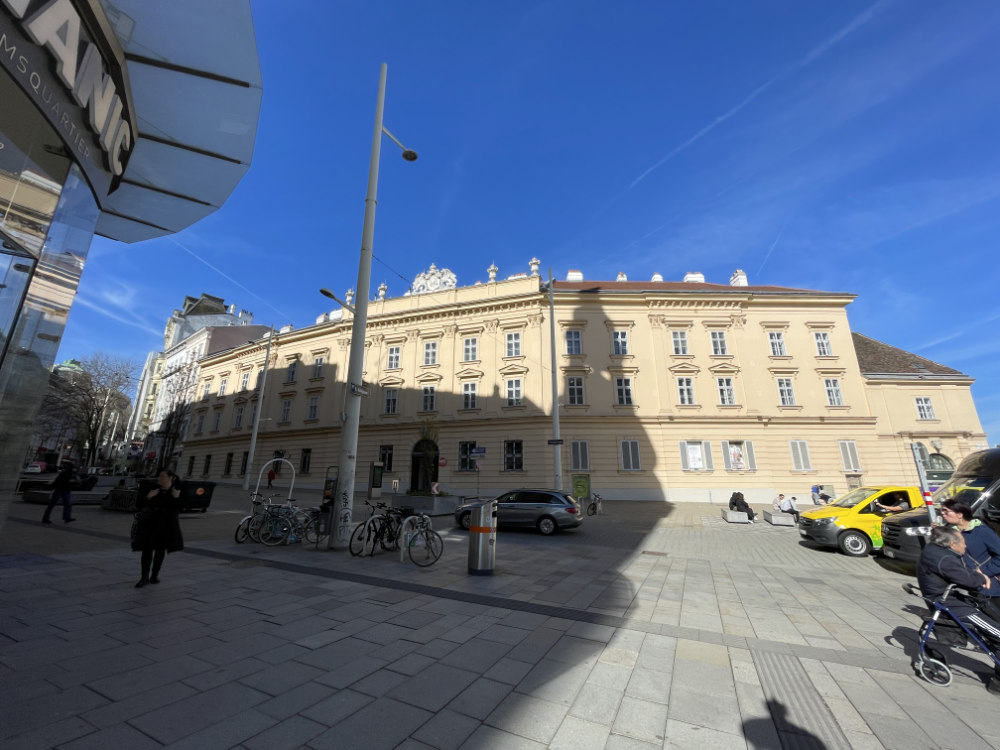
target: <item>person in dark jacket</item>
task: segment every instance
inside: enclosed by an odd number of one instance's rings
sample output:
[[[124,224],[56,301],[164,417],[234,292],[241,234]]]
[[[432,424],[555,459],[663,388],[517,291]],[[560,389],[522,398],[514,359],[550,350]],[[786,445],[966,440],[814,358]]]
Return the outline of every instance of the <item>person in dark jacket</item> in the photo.
[[[971,506],[954,499],[950,499],[942,503],[941,514],[944,523],[952,526],[961,532],[966,544],[966,552],[964,558],[966,566],[977,570],[994,580],[990,588],[982,592],[986,598],[986,602],[980,606],[986,614],[996,620],[1000,620],[1000,542],[1000,536],[980,520],[974,518]]]
[[[975,593],[982,588],[988,590],[997,584],[983,573],[967,566],[963,558],[966,552],[966,541],[961,532],[949,527],[939,527],[932,530],[929,542],[921,554],[917,572],[918,584],[924,596],[935,599],[941,596],[951,583]],[[980,611],[977,607],[953,595],[947,600],[946,605],[953,616],[983,635],[994,649],[1000,647],[1000,624]],[[989,692],[1000,695],[1000,665],[994,664],[994,676],[988,686]]]
[[[52,491],[48,505],[43,515],[41,523],[46,524],[51,524],[51,513],[56,504],[61,501],[63,505],[63,520],[65,524],[77,520],[72,515],[71,489],[75,475],[73,463],[65,463],[52,483]]]
[[[740,492],[734,492],[729,501],[729,509],[732,510],[746,513],[750,523],[754,523],[755,513],[753,510],[745,500],[743,494]]]
[[[175,473],[168,469],[160,469],[157,478],[158,488],[150,491],[145,497],[138,497],[136,503],[139,526],[132,544],[132,550],[141,552],[141,579],[135,584],[136,588],[145,587],[148,583],[159,584],[159,572],[167,552],[183,550],[183,539],[178,518],[180,491],[179,480]]]

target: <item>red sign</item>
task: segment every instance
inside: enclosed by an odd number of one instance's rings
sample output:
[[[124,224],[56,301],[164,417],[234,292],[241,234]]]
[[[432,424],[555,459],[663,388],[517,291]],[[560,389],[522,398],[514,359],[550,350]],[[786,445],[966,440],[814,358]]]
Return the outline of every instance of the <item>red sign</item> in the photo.
[[[439,467],[445,467],[447,464],[447,459],[443,457],[438,458],[438,463]]]

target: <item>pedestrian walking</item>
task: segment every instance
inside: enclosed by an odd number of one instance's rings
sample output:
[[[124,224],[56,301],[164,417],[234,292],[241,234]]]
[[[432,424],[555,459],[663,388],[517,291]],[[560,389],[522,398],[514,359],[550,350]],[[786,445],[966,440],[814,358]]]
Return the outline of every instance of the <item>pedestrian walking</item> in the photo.
[[[51,513],[56,504],[61,501],[63,505],[63,520],[65,524],[77,520],[72,515],[72,507],[71,490],[75,475],[73,463],[64,463],[52,484],[52,491],[49,502],[41,520],[42,524],[51,524]]]
[[[268,470],[267,479],[268,482],[267,487],[268,489],[272,489],[272,484],[275,478],[276,478],[276,474],[273,468]]]
[[[136,588],[159,583],[159,572],[167,552],[183,550],[183,539],[178,518],[180,491],[179,477],[170,469],[161,469],[157,476],[157,488],[137,498],[136,528],[132,542],[132,550],[141,552],[141,579],[135,584]]]

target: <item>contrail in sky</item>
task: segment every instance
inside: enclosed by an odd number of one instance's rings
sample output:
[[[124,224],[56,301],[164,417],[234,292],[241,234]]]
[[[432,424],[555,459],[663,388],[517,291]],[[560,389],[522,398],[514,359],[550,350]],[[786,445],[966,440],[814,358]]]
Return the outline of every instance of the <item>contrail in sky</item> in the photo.
[[[733,117],[776,83],[792,73],[809,65],[822,56],[843,39],[866,24],[893,0],[879,0],[841,29],[821,43],[802,58],[774,76],[758,87],[732,108],[716,118],[644,171],[626,189],[631,190],[651,173],[699,140],[718,126]]]
[[[774,240],[760,266],[757,272],[757,276],[759,276],[762,270],[781,238],[787,226],[787,222],[782,227]]]
[[[272,305],[269,301],[255,293],[216,267],[171,236],[168,239],[182,249],[217,273],[228,281],[254,298],[258,300],[277,313],[287,321],[291,321],[292,317]]]

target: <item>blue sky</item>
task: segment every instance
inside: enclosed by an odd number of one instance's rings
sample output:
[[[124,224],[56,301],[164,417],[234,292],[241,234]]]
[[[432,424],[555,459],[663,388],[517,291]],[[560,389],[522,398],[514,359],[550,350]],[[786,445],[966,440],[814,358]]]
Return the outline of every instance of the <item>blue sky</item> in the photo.
[[[492,261],[504,276],[525,270],[534,255],[560,279],[573,267],[590,279],[648,279],[656,271],[671,281],[697,269],[711,282],[726,283],[735,268],[744,268],[751,283],[857,293],[848,313],[854,330],[968,373],[985,430],[1000,437],[1000,390],[996,252],[1000,242],[1000,105],[995,86],[1000,68],[1000,4],[989,0],[681,2],[566,0],[497,3],[388,1],[375,3],[251,0],[265,89],[252,169],[217,213],[175,237],[131,245],[95,239],[58,358],[110,351],[139,360],[161,345],[164,322],[186,295],[213,294],[254,312],[257,323],[305,327],[332,305],[316,291],[327,285],[339,295],[355,285],[379,65],[389,63],[385,125],[421,158],[410,165],[388,139],[383,145],[371,289],[384,281],[393,297],[432,262],[455,271],[461,285],[483,280]]]

